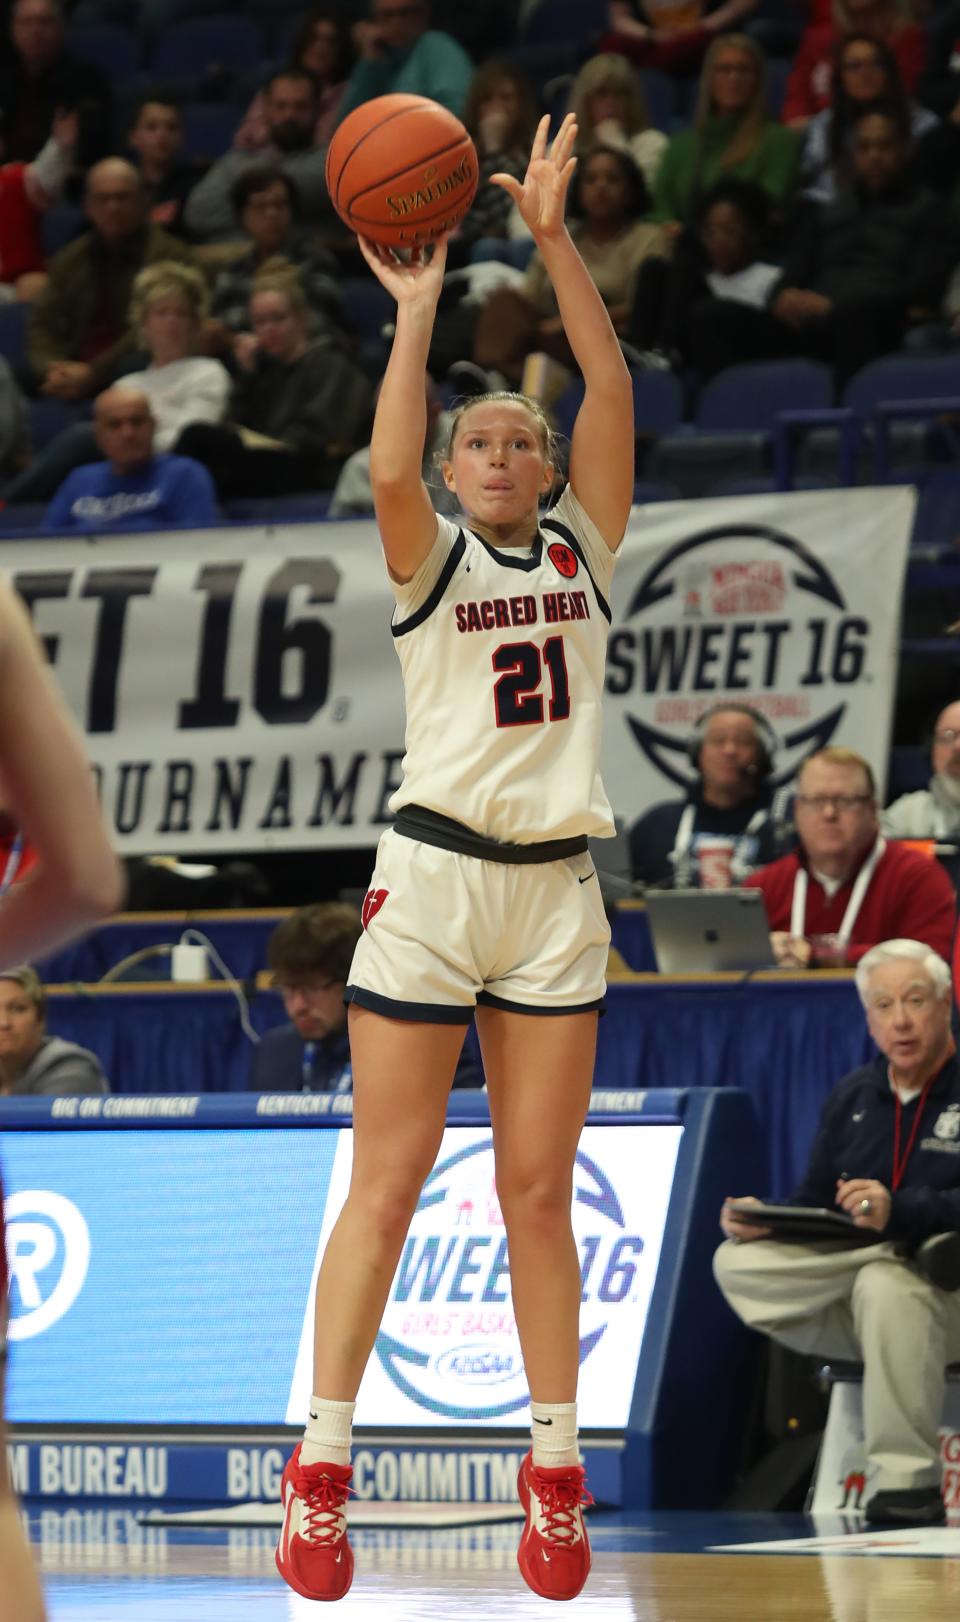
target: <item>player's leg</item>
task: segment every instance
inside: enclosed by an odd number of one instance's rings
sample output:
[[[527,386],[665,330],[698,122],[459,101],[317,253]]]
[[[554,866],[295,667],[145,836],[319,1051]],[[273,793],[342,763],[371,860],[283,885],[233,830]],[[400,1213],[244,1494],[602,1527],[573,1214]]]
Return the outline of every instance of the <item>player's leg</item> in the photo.
[[[591,1560],[580,1508],[585,1499],[576,1425],[581,1275],[571,1216],[574,1160],[590,1097],[596,1045],[597,1013],[534,1015],[483,1006],[477,1014],[494,1136],[498,1193],[508,1239],[513,1302],[532,1402],[533,1449],[521,1472],[520,1493],[529,1517],[518,1556],[526,1582],[545,1597],[571,1599],[583,1587]]]
[[[350,1432],[354,1401],[380,1322],[405,1235],[425,1179],[435,1163],[445,1123],[447,1101],[465,1026],[424,1024],[390,1019],[355,1005],[350,1008],[350,1038],[353,1078],[353,1164],[348,1194],[324,1252],[316,1291],[314,1389],[306,1435],[284,1472],[282,1492],[286,1515],[277,1554],[277,1566],[290,1586],[310,1599],[339,1599],[351,1585],[353,1562],[346,1536],[346,1504],[350,1480]]]
[[[5,1420],[5,1357],[7,1314],[4,1238],[2,1217],[3,1195],[0,1188],[0,1614],[5,1622],[44,1622],[45,1612],[38,1576],[21,1525],[19,1508],[9,1476]]]

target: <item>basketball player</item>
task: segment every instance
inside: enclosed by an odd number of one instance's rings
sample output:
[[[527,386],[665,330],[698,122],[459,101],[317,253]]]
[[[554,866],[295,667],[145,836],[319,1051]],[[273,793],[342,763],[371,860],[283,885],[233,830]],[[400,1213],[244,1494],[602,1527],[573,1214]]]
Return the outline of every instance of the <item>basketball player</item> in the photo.
[[[0,578],[0,755],[4,806],[27,837],[37,859],[29,874],[13,888],[10,857],[0,883],[0,969],[16,965],[73,937],[119,907],[122,894],[119,867],[111,851],[96,800],[91,773],[75,729],[58,696],[24,609]],[[21,1529],[19,1512],[8,1475],[5,1430],[0,1417],[0,1614],[5,1622],[42,1622],[44,1611],[38,1579]],[[6,1256],[0,1219],[0,1358],[6,1326]]]
[[[347,989],[354,1072],[353,1178],[325,1253],[317,1286],[314,1391],[306,1433],[285,1471],[278,1567],[291,1588],[313,1599],[339,1599],[351,1585],[353,1560],[345,1534],[352,1414],[406,1232],[444,1132],[447,1098],[465,1027],[475,1010],[489,1092],[500,1202],[508,1236],[513,1303],[532,1401],[533,1443],[517,1483],[527,1516],[518,1558],[525,1581],[545,1598],[571,1599],[582,1589],[590,1564],[576,1418],[580,1270],[571,1221],[573,1161],[589,1101],[609,934],[586,837],[613,834],[612,814],[597,773],[610,579],[630,509],[633,484],[632,388],[606,309],[564,226],[564,202],[574,166],[575,121],[567,117],[549,153],[543,119],[524,180],[495,176],[518,204],[544,258],[586,390],[572,439],[569,486],[541,524],[538,505],[554,483],[549,431],[539,407],[519,394],[497,393],[471,400],[454,418],[443,475],[465,515],[461,526],[435,514],[420,475],[425,428],[424,375],[445,264],[445,243],[409,265],[363,242],[364,257],[398,303],[396,332],[375,418],[370,465],[377,516],[396,606],[392,629],[404,677],[407,720],[404,782],[392,801],[397,820],[381,841]]]

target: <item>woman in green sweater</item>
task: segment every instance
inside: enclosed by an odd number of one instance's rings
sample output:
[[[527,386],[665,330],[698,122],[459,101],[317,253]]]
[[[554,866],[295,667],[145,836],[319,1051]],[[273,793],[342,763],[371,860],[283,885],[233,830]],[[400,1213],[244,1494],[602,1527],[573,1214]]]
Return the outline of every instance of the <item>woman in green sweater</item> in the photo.
[[[651,219],[683,225],[690,217],[700,197],[721,179],[735,177],[760,183],[769,194],[777,212],[786,211],[799,177],[801,144],[795,132],[768,118],[765,60],[759,47],[746,35],[719,36],[709,47],[703,66],[693,127],[676,133],[669,142],[658,171]]]

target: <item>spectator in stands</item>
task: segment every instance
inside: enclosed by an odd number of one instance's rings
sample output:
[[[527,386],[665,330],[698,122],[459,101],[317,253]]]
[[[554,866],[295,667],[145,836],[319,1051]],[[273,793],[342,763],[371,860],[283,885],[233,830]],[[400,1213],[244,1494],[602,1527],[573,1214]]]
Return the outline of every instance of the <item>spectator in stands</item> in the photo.
[[[732,29],[756,9],[759,0],[609,0],[606,15],[611,32],[601,41],[603,51],[620,53],[640,66],[680,75],[692,73],[699,65],[712,40],[719,34]]]
[[[804,195],[822,202],[831,201],[850,181],[851,143],[856,114],[866,106],[882,102],[899,107],[904,122],[908,122],[913,143],[937,125],[936,115],[907,97],[900,76],[897,60],[888,44],[867,34],[855,33],[847,36],[837,45],[831,103],[812,117],[806,126],[802,159],[802,186]]]
[[[908,0],[833,0],[832,20],[826,23],[814,15],[801,40],[786,88],[781,117],[794,128],[803,128],[814,115],[830,105],[837,44],[848,34],[868,35],[886,44],[896,58],[902,84],[910,96],[916,90],[924,62],[925,40],[923,27],[912,20]]]
[[[39,977],[33,967],[23,966],[9,969],[0,973],[0,1094],[8,1096],[69,1096],[109,1093],[109,1085],[96,1055],[80,1045],[49,1034],[46,1029],[46,995]]]
[[[136,107],[128,135],[128,145],[134,154],[147,202],[147,217],[149,221],[178,236],[184,235],[183,213],[187,198],[199,179],[197,164],[183,162],[181,157],[184,137],[183,118],[179,104],[159,90],[147,92]]]
[[[883,833],[893,838],[911,839],[952,840],[960,839],[960,701],[953,701],[941,711],[935,723],[932,742],[932,775],[927,788],[902,795],[880,814],[880,823]]]
[[[529,236],[514,209],[509,195],[501,186],[490,183],[493,173],[508,173],[521,180],[524,175],[537,117],[530,85],[520,70],[510,62],[491,61],[483,64],[471,78],[463,115],[464,124],[474,140],[479,158],[479,179],[476,197],[460,226],[451,248],[470,247],[480,239],[507,239],[519,234]]]
[[[619,331],[625,331],[638,270],[648,256],[665,254],[669,247],[659,227],[643,220],[649,202],[642,175],[630,156],[621,150],[597,146],[580,164],[570,192],[571,236]],[[495,290],[481,308],[474,335],[473,360],[481,368],[494,370],[513,384],[519,382],[528,353],[541,351],[566,368],[574,365],[547,271],[538,251],[528,263],[521,293],[508,288]]]
[[[215,524],[219,518],[214,492],[207,470],[181,455],[159,455],[154,452],[154,423],[147,395],[119,384],[99,395],[94,408],[97,437],[104,461],[73,469],[48,506],[43,527],[53,533],[97,533],[142,531]]]
[[[711,329],[700,334],[701,365],[706,376],[737,362],[799,353],[833,363],[840,388],[866,363],[899,347],[910,325],[929,320],[939,309],[952,267],[960,260],[960,225],[955,214],[931,191],[915,181],[909,167],[909,130],[901,110],[867,107],[856,114],[852,150],[853,184],[832,204],[809,203],[798,214],[780,280],[774,285],[766,312],[729,304],[718,307]]]
[[[954,926],[955,894],[943,869],[930,857],[884,839],[879,830],[875,783],[869,763],[851,750],[832,747],[816,752],[803,763],[798,777],[794,808],[798,849],[745,880],[747,886],[762,890],[777,963],[792,969],[855,963],[878,941],[901,936],[920,940],[945,958],[949,955]]]
[[[720,1223],[726,1238],[713,1259],[716,1278],[730,1306],[747,1325],[800,1353],[823,1360],[863,1360],[863,1421],[870,1490],[864,1513],[868,1525],[938,1525],[944,1522],[939,1436],[947,1363],[960,1358],[960,1291],[936,1262],[956,1248],[960,1226],[960,1161],[955,1153],[960,1112],[960,1068],[951,1034],[950,970],[925,944],[909,939],[891,939],[875,946],[858,965],[857,985],[879,1056],[841,1080],[824,1105],[806,1173],[789,1203],[843,1211],[876,1241],[850,1248],[840,1239],[786,1243],[770,1237],[770,1230],[723,1205]]]
[[[595,143],[627,151],[641,170],[652,194],[660,163],[667,145],[667,136],[652,126],[640,78],[623,56],[613,53],[604,53],[593,57],[582,66],[571,89],[569,109],[578,119],[578,151],[586,154]]]
[[[31,310],[27,344],[29,364],[39,393],[68,401],[89,397],[119,375],[136,342],[127,320],[133,282],[138,270],[161,259],[191,263],[193,254],[185,244],[146,220],[146,198],[137,171],[125,160],[113,157],[93,166],[86,179],[85,206],[91,229],[54,256],[49,267],[49,283]]]
[[[130,322],[150,361],[145,370],[123,374],[122,389],[144,394],[149,402],[154,424],[153,448],[160,453],[171,451],[184,427],[193,422],[220,422],[225,414],[232,378],[220,361],[202,354],[207,298],[206,282],[196,267],[163,260],[142,270],[134,281]],[[6,489],[3,496],[8,503],[49,500],[72,469],[102,460],[101,437],[94,424],[83,422],[71,425],[56,436]]]
[[[745,35],[726,35],[715,40],[709,47],[702,70],[693,128],[680,130],[670,138],[659,168],[654,194],[654,219],[675,224],[689,220],[701,195],[719,179],[731,177],[753,180],[763,185],[775,205],[784,211],[790,203],[799,175],[800,143],[798,136],[768,118],[766,106],[766,62],[758,46]]]
[[[340,106],[354,59],[349,32],[340,9],[329,5],[316,5],[302,17],[291,44],[289,65],[312,74],[317,87],[317,115],[313,133],[314,143],[321,148],[328,145],[340,116]],[[262,153],[270,141],[265,92],[260,91],[249,106],[232,142],[234,150],[250,153]]]
[[[451,517],[460,510],[455,493],[448,490],[442,475],[442,464],[450,436],[453,414],[443,411],[434,380],[428,373],[426,379],[427,426],[422,471],[422,475],[435,510]],[[330,519],[374,516],[374,507],[370,471],[370,446],[366,445],[352,454],[344,465],[337,480],[328,511]]]
[[[57,0],[14,0],[10,24],[11,52],[0,55],[0,108],[6,158],[30,163],[38,156],[52,134],[54,118],[58,111],[74,111],[79,117],[77,160],[83,169],[110,151],[114,126],[114,103],[108,80],[97,67],[70,52],[65,46],[63,9]]]
[[[14,162],[0,166],[0,303],[18,299],[24,301],[35,299],[46,284],[46,260],[41,231],[41,216],[59,197],[75,155],[77,136],[77,117],[75,113],[61,112],[54,117],[52,134],[36,159],[32,163]]]
[[[282,69],[268,80],[264,90],[264,113],[268,138],[258,157],[241,151],[231,151],[215,162],[190,195],[184,213],[185,225],[193,237],[202,242],[233,240],[237,236],[236,214],[233,201],[233,188],[238,178],[255,163],[262,164],[265,159],[283,171],[295,184],[305,219],[315,223],[329,207],[324,173],[325,151],[314,144],[314,131],[318,114],[318,90],[312,76],[303,69]]]
[[[372,385],[353,359],[327,337],[310,338],[310,309],[295,271],[285,264],[267,263],[254,280],[250,314],[256,349],[233,387],[228,423],[218,427],[195,424],[188,428],[177,443],[181,453],[204,463],[212,473],[221,498],[264,497],[331,489],[346,457],[366,440],[372,407]]]
[[[245,365],[255,354],[256,342],[250,329],[250,300],[255,277],[264,264],[280,255],[298,270],[316,332],[349,345],[346,317],[338,281],[336,262],[299,223],[301,212],[298,187],[280,167],[260,162],[245,169],[233,184],[231,198],[239,229],[250,247],[218,273],[211,296],[211,325],[207,337],[218,352],[230,353],[239,365]]]
[[[354,949],[362,932],[361,915],[355,907],[343,903],[329,902],[302,907],[289,915],[275,930],[268,945],[268,962],[275,987],[280,991],[290,1023],[269,1032],[252,1053],[249,1089],[260,1092],[352,1092],[352,1069],[344,992]],[[460,1059],[453,1086],[481,1088],[484,1080],[472,1052],[472,1032]]]
[[[686,798],[660,802],[644,813],[631,828],[629,840],[633,879],[657,887],[727,888],[741,882],[746,875],[778,855],[778,821],[771,778],[776,738],[762,714],[745,705],[722,703],[706,711],[690,737],[687,751],[697,774]]]
[[[700,201],[695,222],[680,233],[672,260],[648,258],[639,270],[627,335],[647,369],[691,366],[703,378],[700,333],[711,330],[716,300],[730,299],[750,307],[764,310],[771,290],[782,274],[769,252],[771,199],[758,183],[733,178],[717,182]]]
[[[426,0],[370,0],[369,19],[354,24],[353,37],[358,59],[352,71],[340,108],[340,121],[363,102],[388,93],[406,92],[426,96],[461,116],[474,66],[462,47],[449,35],[429,28],[430,8]]]

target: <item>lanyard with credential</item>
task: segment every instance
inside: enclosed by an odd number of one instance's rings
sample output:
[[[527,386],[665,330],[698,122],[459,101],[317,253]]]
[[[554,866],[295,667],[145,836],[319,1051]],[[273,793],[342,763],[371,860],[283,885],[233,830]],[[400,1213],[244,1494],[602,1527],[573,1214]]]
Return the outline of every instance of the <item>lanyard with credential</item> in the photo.
[[[877,866],[886,848],[886,841],[879,835],[870,856],[861,869],[856,880],[837,935],[844,946],[849,943],[858,914]],[[806,908],[809,878],[806,868],[802,866],[798,869],[794,884],[791,911],[790,934],[798,937],[805,935]]]
[[[934,1077],[930,1077],[924,1085],[920,1094],[913,1124],[902,1158],[900,1156],[900,1148],[902,1113],[903,1106],[899,1094],[895,1093],[895,1125],[892,1178],[892,1191],[897,1192],[903,1177],[916,1139],[928,1096]]]
[[[20,865],[23,849],[23,835],[18,832],[8,852],[7,859],[0,882],[0,900],[13,883]]]

